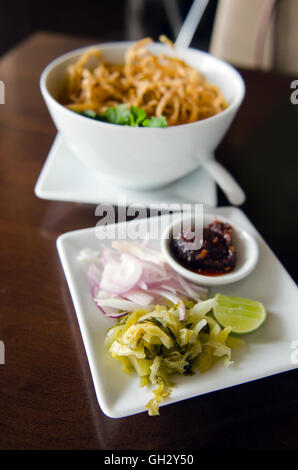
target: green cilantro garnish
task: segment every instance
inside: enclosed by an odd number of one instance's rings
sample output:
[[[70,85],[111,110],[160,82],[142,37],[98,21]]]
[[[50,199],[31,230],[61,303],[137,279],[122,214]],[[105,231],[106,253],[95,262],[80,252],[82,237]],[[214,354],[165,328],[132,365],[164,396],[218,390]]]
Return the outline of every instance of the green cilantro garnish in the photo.
[[[150,118],[147,118],[147,114],[143,109],[133,106],[127,108],[125,104],[120,104],[120,105],[108,108],[101,114],[97,114],[94,110],[85,110],[78,113],[88,117],[97,120],[114,124],[127,126],[138,127],[166,127],[167,123],[166,119],[163,115],[159,118],[154,116]]]
[[[146,127],[166,127],[167,125],[166,117],[162,116],[159,118],[158,118],[154,116],[149,119],[145,119],[143,122],[143,126]]]
[[[129,125],[130,115],[130,111],[126,108],[127,107],[123,104],[118,106],[107,108],[100,116],[99,114],[99,119],[110,123],[121,125]]]

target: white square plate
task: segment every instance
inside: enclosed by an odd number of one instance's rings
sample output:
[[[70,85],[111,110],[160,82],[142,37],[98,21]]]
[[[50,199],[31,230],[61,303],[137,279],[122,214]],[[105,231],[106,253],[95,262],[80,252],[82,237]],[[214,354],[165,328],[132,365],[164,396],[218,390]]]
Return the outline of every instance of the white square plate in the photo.
[[[232,358],[235,363],[226,369],[220,362],[201,376],[198,371],[192,376],[175,376],[176,386],[164,404],[168,404],[293,369],[297,366],[293,349],[298,339],[298,290],[295,283],[241,210],[231,207],[213,209],[213,213],[230,218],[233,222],[241,224],[256,237],[260,252],[260,259],[255,271],[243,280],[216,290],[228,295],[254,298],[264,303],[268,312],[267,320],[258,331],[244,336],[247,345],[233,351]],[[67,233],[58,237],[57,246],[74,305],[92,375],[99,404],[102,410],[107,416],[115,418],[122,417],[145,411],[145,406],[152,397],[152,388],[139,388],[139,378],[133,374],[128,375],[122,372],[120,364],[110,357],[104,345],[106,330],[116,322],[101,315],[92,299],[90,285],[83,267],[76,258],[81,250],[85,248],[98,249],[100,243],[110,244],[111,240],[100,241],[96,236],[94,227]],[[137,219],[128,223],[131,228],[141,228],[141,224],[155,223],[153,219]],[[159,240],[152,240],[152,247],[159,247]],[[161,216],[159,220],[166,220],[166,216]],[[210,295],[214,294],[215,290],[210,289]]]
[[[35,186],[35,195],[41,199],[96,204],[107,202],[108,203],[118,205],[120,200],[125,204],[140,204],[144,206],[154,205],[162,209],[164,204],[179,203],[203,203],[213,207],[217,205],[216,184],[208,173],[201,167],[190,174],[163,188],[150,191],[138,191],[118,187],[102,176],[98,176],[84,165],[72,152],[61,135],[57,134]]]

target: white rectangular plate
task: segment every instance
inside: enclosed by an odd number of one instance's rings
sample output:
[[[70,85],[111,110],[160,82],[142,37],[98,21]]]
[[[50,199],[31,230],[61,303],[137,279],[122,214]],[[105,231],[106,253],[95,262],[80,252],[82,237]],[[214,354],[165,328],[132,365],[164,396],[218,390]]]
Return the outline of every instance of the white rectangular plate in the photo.
[[[171,395],[164,403],[165,405],[289,370],[297,367],[294,348],[298,339],[298,290],[295,283],[241,210],[231,207],[212,209],[213,214],[225,216],[242,225],[255,236],[259,246],[260,254],[259,262],[254,272],[245,279],[234,284],[210,291],[211,296],[217,291],[228,295],[252,298],[264,303],[268,312],[267,320],[259,330],[244,336],[245,346],[233,351],[234,364],[226,369],[220,362],[207,372],[201,375],[197,372],[192,376],[175,376],[176,386]],[[116,322],[104,317],[92,300],[90,285],[83,267],[76,258],[81,250],[85,248],[98,249],[101,243],[111,244],[111,240],[100,241],[96,236],[94,227],[67,233],[58,238],[57,247],[74,305],[92,375],[99,404],[102,410],[107,416],[115,418],[122,417],[145,411],[145,406],[152,397],[152,388],[139,388],[139,378],[134,374],[126,374],[122,372],[120,364],[110,357],[104,345],[106,330]],[[154,223],[153,219],[137,219],[128,223],[136,232],[149,223]],[[151,245],[158,248],[160,240],[152,240]],[[167,216],[160,217],[165,221]]]
[[[35,195],[42,199],[95,204],[106,203],[117,205],[121,200],[128,204],[147,206],[153,205],[162,209],[164,204],[179,203],[203,203],[213,207],[217,205],[216,184],[208,173],[201,167],[184,177],[162,188],[150,191],[143,191],[121,188],[112,183],[103,176],[97,175],[86,167],[72,152],[61,135],[57,134],[35,186]]]

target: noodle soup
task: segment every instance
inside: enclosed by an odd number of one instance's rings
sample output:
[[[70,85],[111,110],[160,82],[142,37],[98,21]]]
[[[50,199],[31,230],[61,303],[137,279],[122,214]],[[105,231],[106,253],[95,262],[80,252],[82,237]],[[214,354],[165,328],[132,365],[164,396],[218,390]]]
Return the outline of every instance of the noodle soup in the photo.
[[[216,115],[227,107],[227,103],[219,87],[208,82],[201,72],[178,57],[178,53],[173,45],[169,51],[170,55],[164,53],[154,54],[147,47],[152,43],[152,39],[145,38],[132,45],[125,53],[125,60],[123,64],[113,64],[104,60],[100,51],[96,48],[88,50],[78,59],[76,63],[69,66],[67,81],[62,101],[69,109],[78,112],[92,111],[99,117],[109,108],[124,104],[129,108],[134,107],[144,110],[147,117],[165,118],[168,126],[191,123]],[[166,38],[160,37],[163,42],[170,43]]]
[[[239,72],[229,64],[205,52],[189,48],[178,48],[179,59],[196,71],[194,76],[190,70],[190,77],[196,76],[198,81],[203,74],[206,82],[219,89],[228,106],[211,116],[192,121],[190,103],[184,112],[179,106],[179,117],[175,122],[174,102],[165,103],[159,107],[160,117],[153,116],[153,108],[149,107],[145,110],[132,106],[133,110],[140,110],[147,114],[149,119],[156,121],[163,116],[169,121],[166,127],[158,126],[139,126],[140,115],[136,116],[134,125],[111,125],[109,121],[102,120],[100,114],[112,109],[110,105],[128,107],[132,104],[153,105],[151,91],[139,87],[137,92],[131,87],[126,90],[126,97],[141,98],[142,102],[132,101],[122,104],[122,90],[118,100],[107,98],[102,108],[89,109],[95,102],[93,93],[104,87],[94,86],[89,95],[89,81],[101,62],[113,65],[112,77],[116,86],[124,87],[120,80],[122,67],[127,63],[127,56],[135,44],[130,42],[116,42],[95,45],[92,47],[77,49],[57,58],[46,67],[42,74],[40,81],[41,91],[58,131],[62,135],[73,154],[96,175],[100,178],[106,178],[117,185],[129,188],[145,190],[162,187],[190,173],[201,165],[205,166],[233,120],[245,94],[245,85]],[[139,69],[140,61],[146,58],[148,49],[155,57],[168,56],[175,58],[175,51],[171,51],[168,45],[157,43],[142,44],[143,53],[133,51],[142,57],[133,61],[132,66],[137,75],[144,72],[144,68]],[[70,88],[69,75],[81,59],[93,49],[100,52],[99,57],[89,57],[87,65],[81,64],[83,76],[74,73],[80,80],[71,83],[72,97],[68,95]],[[84,116],[83,111],[91,116],[94,112],[101,119],[91,119]],[[179,86],[176,90],[176,96],[180,97]],[[84,85],[84,94],[79,88]],[[184,123],[183,112],[188,122]],[[152,86],[152,80],[148,78],[149,85]],[[115,80],[115,72],[120,74]]]

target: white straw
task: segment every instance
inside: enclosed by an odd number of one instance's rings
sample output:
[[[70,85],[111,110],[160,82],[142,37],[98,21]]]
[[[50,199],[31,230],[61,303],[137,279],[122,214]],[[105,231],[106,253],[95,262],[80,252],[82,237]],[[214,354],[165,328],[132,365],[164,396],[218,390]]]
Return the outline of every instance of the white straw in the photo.
[[[185,20],[177,37],[175,42],[175,46],[185,48],[189,47],[199,23],[202,17],[207,5],[210,0],[194,0]]]

